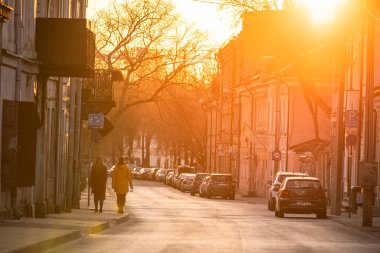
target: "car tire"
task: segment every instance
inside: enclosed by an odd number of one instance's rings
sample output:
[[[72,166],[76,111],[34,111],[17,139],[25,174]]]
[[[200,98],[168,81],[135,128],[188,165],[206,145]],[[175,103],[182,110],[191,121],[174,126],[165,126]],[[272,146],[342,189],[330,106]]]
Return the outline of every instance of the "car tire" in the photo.
[[[184,190],[182,186],[180,188],[181,192],[184,192]]]
[[[327,218],[327,214],[326,211],[321,211],[323,212],[317,212],[316,214],[316,218],[319,219],[326,219]]]
[[[278,210],[278,217],[280,218],[284,218],[284,211],[282,210]]]
[[[208,199],[212,198],[211,197],[209,193],[207,192],[206,191],[205,197]]]
[[[274,211],[275,209],[275,201],[272,197],[270,201],[269,199],[269,203],[268,206],[269,204],[269,209],[270,211]]]
[[[225,195],[221,197],[224,199],[228,199],[228,197],[229,196]]]
[[[191,196],[195,196],[195,192],[192,190],[191,189],[190,194]]]
[[[229,196],[229,200],[235,200],[235,194],[232,194]]]
[[[278,211],[276,209],[274,213],[276,218],[277,216],[278,218]]]

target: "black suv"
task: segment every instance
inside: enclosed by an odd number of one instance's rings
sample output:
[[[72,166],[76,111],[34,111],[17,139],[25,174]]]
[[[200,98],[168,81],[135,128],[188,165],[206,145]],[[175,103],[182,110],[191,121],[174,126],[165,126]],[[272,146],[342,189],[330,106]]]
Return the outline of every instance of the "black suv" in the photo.
[[[214,196],[220,196],[223,198],[233,200],[235,199],[235,183],[233,178],[231,174],[211,174],[211,175],[205,178],[200,186],[200,195],[210,198]]]
[[[191,186],[190,193],[193,196],[195,196],[196,193],[199,193],[199,187],[203,180],[206,176],[211,175],[208,173],[197,173],[195,177]]]

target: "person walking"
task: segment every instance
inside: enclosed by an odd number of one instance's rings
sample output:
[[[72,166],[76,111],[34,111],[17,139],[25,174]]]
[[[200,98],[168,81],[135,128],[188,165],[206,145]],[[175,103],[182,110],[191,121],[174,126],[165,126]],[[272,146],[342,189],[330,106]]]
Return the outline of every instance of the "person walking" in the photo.
[[[129,189],[133,190],[133,185],[131,173],[128,167],[125,162],[125,158],[122,156],[120,156],[118,162],[115,166],[112,178],[112,187],[116,193],[117,197],[118,213],[124,213],[124,207],[126,200],[126,195],[129,191]]]
[[[90,178],[90,185],[92,189],[93,195],[94,193],[94,198],[95,212],[98,212],[98,204],[100,204],[99,209],[99,213],[103,212],[103,204],[105,197],[106,186],[107,180],[107,167],[104,165],[103,160],[101,156],[98,156],[94,165],[92,166]]]

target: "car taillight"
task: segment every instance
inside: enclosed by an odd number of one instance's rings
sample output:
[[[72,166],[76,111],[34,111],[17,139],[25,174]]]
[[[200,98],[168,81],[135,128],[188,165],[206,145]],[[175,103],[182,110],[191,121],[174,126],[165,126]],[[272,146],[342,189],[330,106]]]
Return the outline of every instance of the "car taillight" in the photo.
[[[279,197],[285,198],[289,197],[289,191],[285,189],[283,190],[281,190],[279,194],[281,196]]]

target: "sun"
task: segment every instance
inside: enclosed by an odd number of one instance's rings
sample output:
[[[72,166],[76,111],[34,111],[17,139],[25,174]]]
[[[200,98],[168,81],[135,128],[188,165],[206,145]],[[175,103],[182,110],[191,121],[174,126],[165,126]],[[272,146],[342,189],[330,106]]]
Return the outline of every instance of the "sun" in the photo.
[[[347,0],[308,0],[305,4],[308,8],[310,15],[310,17],[313,23],[320,24],[332,23],[335,21],[337,9],[342,7],[346,1]]]

